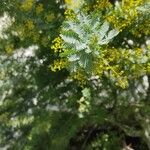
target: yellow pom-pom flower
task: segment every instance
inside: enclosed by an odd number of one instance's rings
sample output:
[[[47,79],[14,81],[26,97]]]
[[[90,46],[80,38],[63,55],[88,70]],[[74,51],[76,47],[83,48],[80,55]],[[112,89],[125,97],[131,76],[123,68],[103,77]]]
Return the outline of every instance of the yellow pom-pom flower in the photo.
[[[34,0],[26,0],[22,3],[21,8],[23,11],[30,11],[31,10],[33,6]]]
[[[39,15],[42,11],[43,13],[44,7],[43,9],[43,4],[38,4],[36,8],[36,14]]]

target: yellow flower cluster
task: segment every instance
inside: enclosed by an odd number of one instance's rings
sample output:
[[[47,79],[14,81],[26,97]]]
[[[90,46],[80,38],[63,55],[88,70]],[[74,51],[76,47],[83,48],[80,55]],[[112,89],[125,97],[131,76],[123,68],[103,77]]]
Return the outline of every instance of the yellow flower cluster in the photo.
[[[135,6],[138,6],[142,4],[145,0],[123,0],[122,3],[123,7],[130,9],[131,8],[135,8]]]
[[[129,59],[129,58],[131,54],[132,53],[128,50],[122,50],[121,52],[123,59]]]
[[[67,6],[68,9],[73,9],[71,10],[79,9],[82,5],[84,1],[85,0],[65,0],[65,2]]]
[[[14,49],[14,45],[13,44],[9,44],[5,47],[5,52],[6,50],[7,54],[12,54],[12,53]]]
[[[79,84],[81,86],[87,85],[85,84],[87,83],[86,76],[83,71],[78,71],[76,72],[75,72],[70,75],[72,79],[76,80]]]
[[[110,49],[108,49],[107,52],[106,57],[107,55],[107,59],[109,62],[113,62],[118,60],[122,57],[121,56],[120,50],[118,50],[114,48]]]
[[[98,60],[96,61],[95,61],[93,66],[94,70],[93,68],[93,74],[100,76],[102,75],[105,69],[107,69],[107,67],[103,61],[99,60]]]
[[[63,42],[61,38],[62,37],[59,37],[55,38],[52,42],[52,44],[51,49],[54,50],[55,53],[58,53],[59,51],[59,53],[63,51]]]
[[[66,19],[69,20],[75,20],[76,16],[76,14],[72,11],[74,10],[68,9],[67,9],[64,14],[65,14]]]
[[[43,9],[43,4],[38,4],[36,8],[36,14],[39,15],[42,11],[43,13],[44,7]]]
[[[135,56],[138,58],[142,57],[143,51],[143,49],[141,48],[136,48],[135,51]]]
[[[50,65],[50,69],[54,72],[59,71],[64,68],[66,68],[67,64],[67,60],[63,59],[59,59],[61,60],[55,60],[53,64],[54,65]]]
[[[118,50],[114,48],[110,49],[109,48],[106,50],[104,50],[103,55],[103,57],[101,57],[96,61],[95,62],[93,70],[93,74],[101,76],[102,74],[107,72],[107,73],[111,78],[115,80],[116,84],[117,85],[123,88],[126,88],[128,84],[127,77],[123,74],[125,74],[123,70],[120,68],[122,67],[117,64],[120,59],[121,59],[122,55],[121,56],[121,51]]]
[[[122,70],[121,69],[119,65],[112,65],[114,66],[110,66],[111,76],[113,78],[116,80],[116,85],[119,86],[124,89],[128,86],[128,80],[127,76],[124,75],[124,71]]]
[[[102,51],[100,56],[99,59],[95,60],[93,67],[92,72],[94,75],[103,76],[101,75],[105,74],[111,77],[116,83],[116,85],[120,86],[120,87],[124,88],[128,86],[128,79],[132,78],[134,75],[134,77],[138,77],[145,74],[150,72],[150,63],[149,66],[147,62],[145,62],[143,63],[143,59],[145,59],[144,61],[146,61],[148,58],[147,54],[143,50],[143,49],[139,47],[131,49],[124,49],[120,48],[120,49],[106,47],[106,48],[107,49]]]
[[[70,5],[74,2],[71,0],[65,0],[65,3],[69,5]]]
[[[50,22],[53,21],[53,20],[55,17],[54,13],[50,12],[49,13],[45,15],[46,22]]]
[[[146,70],[145,65],[141,64],[133,64],[131,67],[132,75],[133,73],[134,77],[138,77],[142,75],[146,74]]]
[[[95,9],[102,10],[109,8],[113,7],[112,6],[112,4],[108,1],[110,0],[97,0],[95,5],[94,6]]]
[[[144,34],[148,36],[149,34],[150,36],[150,19],[146,19],[145,21],[144,19],[144,22],[140,24],[136,27],[133,27],[135,28],[130,31],[137,37],[141,37],[142,34]]]
[[[120,8],[118,8],[113,11],[112,12],[112,13],[107,15],[106,18],[108,21],[109,22],[114,25],[114,27],[121,31],[122,30],[127,26],[131,24],[133,20],[135,20],[136,19],[138,15],[137,6],[139,6],[142,2],[142,0],[123,0],[121,4],[120,3]]]
[[[34,0],[24,0],[24,1],[21,6],[20,8],[25,11],[30,11],[31,10],[33,6]]]
[[[114,24],[112,25],[120,31],[125,28],[128,24],[126,20],[122,19],[118,19],[120,18],[115,15],[114,16],[114,12],[113,14],[106,16],[107,21],[111,23],[112,24]]]
[[[125,89],[128,85],[128,80],[126,76],[124,77],[120,77],[122,78],[117,79],[116,85],[122,88],[123,89]]]
[[[17,26],[16,29],[19,36],[21,40],[23,40],[27,38],[29,38],[33,40],[33,42],[35,42],[39,41],[40,37],[40,35],[38,31],[35,27],[34,25],[34,23],[32,27],[32,25],[32,19],[30,24],[30,20],[27,24],[26,22],[24,26]],[[34,26],[34,29],[33,27]]]
[[[35,26],[32,20],[27,20],[25,24],[25,26],[28,28],[26,29],[33,30]]]

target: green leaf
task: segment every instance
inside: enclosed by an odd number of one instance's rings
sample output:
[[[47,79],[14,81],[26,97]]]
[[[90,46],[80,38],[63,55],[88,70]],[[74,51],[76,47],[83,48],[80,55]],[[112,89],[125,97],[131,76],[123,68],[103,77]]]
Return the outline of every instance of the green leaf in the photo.
[[[100,30],[100,35],[101,39],[103,39],[107,32],[109,28],[109,23],[108,22],[104,22],[101,27]]]
[[[80,59],[80,57],[76,54],[70,56],[69,55],[68,60],[72,62],[72,61],[76,61]]]
[[[118,35],[119,31],[118,31],[114,29],[110,31],[109,30],[108,35],[106,39],[109,40],[111,40],[113,38],[117,35]]]
[[[68,49],[66,50],[62,53],[60,53],[60,57],[66,57],[70,55],[72,55],[76,53],[76,50],[72,49]]]

